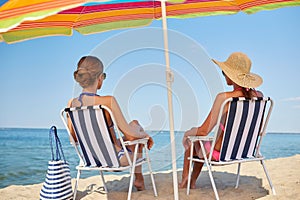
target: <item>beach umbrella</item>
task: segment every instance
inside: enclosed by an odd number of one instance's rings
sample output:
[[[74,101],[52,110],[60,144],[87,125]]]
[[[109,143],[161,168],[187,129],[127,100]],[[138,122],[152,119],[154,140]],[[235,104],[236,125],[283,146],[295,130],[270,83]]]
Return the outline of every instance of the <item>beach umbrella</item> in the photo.
[[[168,97],[169,120],[172,157],[173,180],[174,186],[174,199],[178,199],[178,188],[177,181],[174,128],[172,97],[172,89],[173,75],[170,67],[168,47],[167,22],[166,18],[190,18],[194,17],[215,15],[234,14],[241,11],[250,14],[263,10],[269,10],[287,6],[300,6],[300,0],[185,0],[151,0],[100,0],[96,1],[88,0],[33,0],[29,1],[19,0],[0,0],[0,41],[10,43],[41,37],[57,35],[72,35],[73,29],[82,34],[89,34],[118,29],[150,25],[153,20],[161,19],[163,28],[166,66],[166,73]]]
[[[12,43],[29,39],[54,35],[72,35],[72,31],[75,30],[83,34],[89,34],[118,29],[150,25],[154,19],[175,18],[186,18],[225,14],[234,14],[240,11],[250,14],[262,10],[278,8],[284,6],[295,6],[300,5],[300,0],[185,0],[167,0],[167,2],[158,0],[67,0],[34,0],[30,1],[18,0],[0,0],[0,40],[8,43]]]

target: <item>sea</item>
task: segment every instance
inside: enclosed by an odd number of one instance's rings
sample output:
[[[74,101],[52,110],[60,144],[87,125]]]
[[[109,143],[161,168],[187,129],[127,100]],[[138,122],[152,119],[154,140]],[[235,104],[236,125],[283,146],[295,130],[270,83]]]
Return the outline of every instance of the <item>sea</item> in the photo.
[[[0,128],[0,188],[4,188],[10,185],[25,185],[41,183],[45,180],[45,177],[49,160],[51,160],[51,151],[49,141],[49,129],[11,128]],[[292,156],[296,154],[300,154],[300,133],[268,133],[265,137],[262,144],[261,149],[262,154],[268,159]],[[171,147],[170,137],[168,131],[147,131],[153,138],[155,143],[153,147],[150,151],[151,164],[154,172],[163,171],[172,169]],[[68,135],[66,130],[62,129],[58,129],[58,135],[61,141],[64,154],[66,159],[70,165],[72,179],[75,178],[77,172],[75,168],[78,163],[78,158],[73,147],[70,144]],[[176,158],[177,167],[178,169],[182,168],[184,150],[181,141],[184,132],[176,131],[175,134]],[[87,172],[83,171],[81,177],[84,178],[91,176],[98,175],[98,172]]]

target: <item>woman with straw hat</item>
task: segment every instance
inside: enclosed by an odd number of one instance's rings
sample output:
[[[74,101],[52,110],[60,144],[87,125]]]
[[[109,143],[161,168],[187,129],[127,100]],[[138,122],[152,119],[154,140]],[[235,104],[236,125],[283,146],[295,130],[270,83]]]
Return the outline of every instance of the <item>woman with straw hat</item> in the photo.
[[[233,91],[219,93],[216,97],[210,112],[209,114],[201,126],[192,128],[185,132],[183,139],[183,145],[185,149],[183,170],[182,175],[182,180],[178,187],[183,188],[187,187],[188,172],[189,166],[189,162],[187,159],[189,155],[190,151],[190,145],[187,138],[189,136],[205,136],[209,134],[216,125],[219,112],[221,105],[225,99],[233,97],[244,97],[248,98],[255,97],[262,97],[263,95],[261,92],[254,89],[261,85],[263,81],[261,77],[258,75],[250,72],[251,66],[251,61],[246,54],[240,52],[236,52],[231,54],[225,62],[220,62],[213,59],[213,62],[218,65],[221,69],[224,76],[226,80],[227,85],[233,86]],[[194,167],[191,178],[191,187],[192,189],[196,187],[196,181],[201,171],[203,163],[195,162]],[[219,159],[221,144],[223,135],[223,131],[221,131],[215,145],[213,154],[212,159],[217,160]],[[199,154],[200,145],[195,143],[194,154],[197,156],[203,156]],[[226,119],[222,119],[220,126],[222,130],[224,129],[223,125]],[[206,149],[210,149],[210,143],[206,143],[205,146]],[[228,108],[225,108],[223,116],[227,112]]]

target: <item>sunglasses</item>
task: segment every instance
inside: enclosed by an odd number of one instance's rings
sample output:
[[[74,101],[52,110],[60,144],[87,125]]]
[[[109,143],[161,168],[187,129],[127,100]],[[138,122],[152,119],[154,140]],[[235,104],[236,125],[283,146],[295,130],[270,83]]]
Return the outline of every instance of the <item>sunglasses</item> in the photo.
[[[103,80],[105,80],[107,76],[106,73],[102,73]]]

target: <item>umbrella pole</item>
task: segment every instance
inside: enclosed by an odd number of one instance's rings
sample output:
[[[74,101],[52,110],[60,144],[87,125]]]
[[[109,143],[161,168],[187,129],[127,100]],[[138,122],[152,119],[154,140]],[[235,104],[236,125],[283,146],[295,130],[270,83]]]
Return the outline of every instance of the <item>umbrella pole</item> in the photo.
[[[176,155],[176,148],[175,144],[174,127],[173,107],[172,96],[172,82],[174,81],[174,77],[172,72],[170,68],[169,54],[168,43],[167,22],[166,17],[166,5],[165,0],[161,0],[162,20],[163,25],[164,45],[165,52],[166,70],[167,91],[168,95],[168,102],[169,118],[170,134],[172,159],[173,179],[174,199],[174,200],[178,200],[179,199],[178,192],[178,182],[177,176]]]

